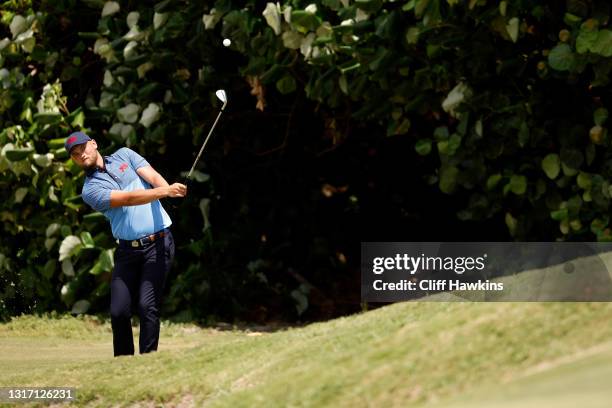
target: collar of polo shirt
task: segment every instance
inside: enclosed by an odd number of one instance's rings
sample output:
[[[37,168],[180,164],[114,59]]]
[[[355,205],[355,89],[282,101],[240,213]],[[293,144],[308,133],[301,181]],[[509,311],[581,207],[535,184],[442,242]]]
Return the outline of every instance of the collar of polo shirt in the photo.
[[[97,172],[98,171],[103,171],[103,169],[96,166],[94,169],[87,170],[86,173],[87,176],[91,176]],[[109,163],[110,161],[110,160],[109,156],[103,156],[103,159],[105,163]]]

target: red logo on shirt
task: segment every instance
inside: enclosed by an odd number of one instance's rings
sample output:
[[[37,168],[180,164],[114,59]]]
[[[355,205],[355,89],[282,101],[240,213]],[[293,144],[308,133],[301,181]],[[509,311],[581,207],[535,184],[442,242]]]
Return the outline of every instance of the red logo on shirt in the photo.
[[[119,168],[121,172],[123,172],[127,169],[128,165],[129,164],[123,163]]]
[[[67,142],[67,144],[70,144],[76,141],[77,137],[75,136],[73,136],[69,138]]]

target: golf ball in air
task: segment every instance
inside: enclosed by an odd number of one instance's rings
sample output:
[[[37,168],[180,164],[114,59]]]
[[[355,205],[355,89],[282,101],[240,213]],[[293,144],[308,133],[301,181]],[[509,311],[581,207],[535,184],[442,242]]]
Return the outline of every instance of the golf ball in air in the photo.
[[[227,47],[231,45],[231,40],[227,38],[223,40],[223,44],[226,48]]]

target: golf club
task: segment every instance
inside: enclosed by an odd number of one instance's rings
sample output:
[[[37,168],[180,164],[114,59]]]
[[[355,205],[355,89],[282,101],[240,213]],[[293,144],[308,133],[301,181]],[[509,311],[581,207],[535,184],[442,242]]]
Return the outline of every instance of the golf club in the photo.
[[[204,149],[217,123],[227,104],[227,96],[225,90],[220,89],[215,92],[217,97],[223,104],[204,142],[187,176],[186,181],[190,181],[189,180]]]

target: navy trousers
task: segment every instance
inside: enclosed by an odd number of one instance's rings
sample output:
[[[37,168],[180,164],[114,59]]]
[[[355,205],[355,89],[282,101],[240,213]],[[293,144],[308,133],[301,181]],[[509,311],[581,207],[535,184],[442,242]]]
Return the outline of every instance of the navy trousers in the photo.
[[[134,355],[133,335],[131,322],[132,310],[137,305],[140,322],[139,349],[141,354],[156,351],[158,346],[160,327],[160,311],[165,283],[171,267],[175,252],[174,240],[170,231],[166,229],[167,233],[164,237],[137,248],[118,246],[114,254],[114,268],[111,280],[111,305],[110,309],[113,340],[114,356],[127,355]]]

